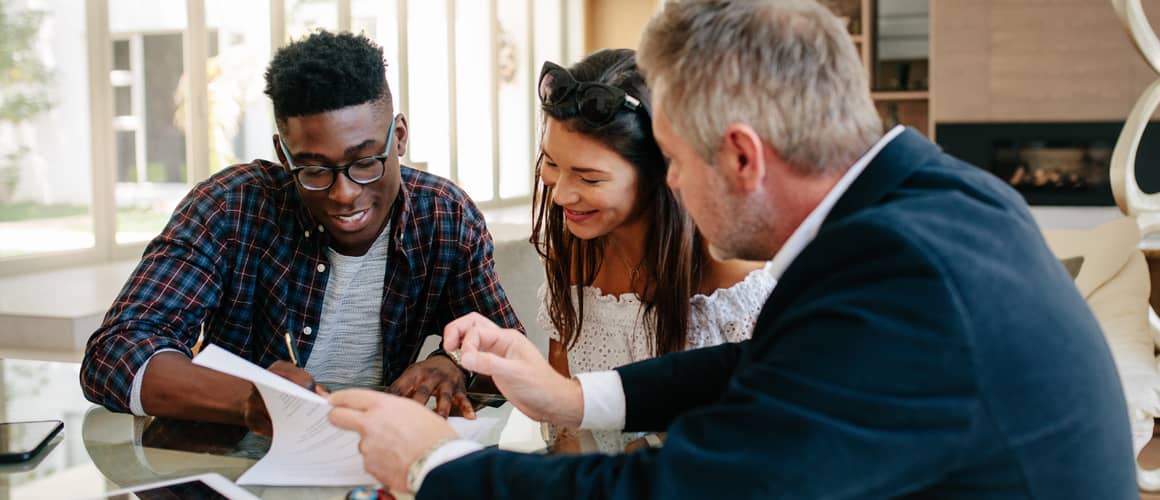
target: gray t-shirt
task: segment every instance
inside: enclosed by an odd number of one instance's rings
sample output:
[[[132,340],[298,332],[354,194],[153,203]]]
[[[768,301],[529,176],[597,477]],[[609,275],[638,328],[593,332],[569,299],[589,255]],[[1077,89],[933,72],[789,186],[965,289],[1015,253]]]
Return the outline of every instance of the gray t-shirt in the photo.
[[[381,233],[367,253],[361,256],[346,256],[328,248],[327,252],[330,268],[317,335],[305,368],[317,381],[362,386],[377,386],[382,384],[383,356],[381,311],[390,229],[388,225]]]
[[[364,387],[381,385],[383,364],[381,311],[390,229],[388,224],[365,255],[354,257],[342,255],[332,249],[327,249],[331,272],[328,279],[317,336],[305,369],[317,381]],[[141,386],[144,373],[152,356],[136,372],[130,395],[130,411],[135,415],[142,416],[146,415],[141,402]],[[168,351],[176,349],[161,349],[152,355]]]

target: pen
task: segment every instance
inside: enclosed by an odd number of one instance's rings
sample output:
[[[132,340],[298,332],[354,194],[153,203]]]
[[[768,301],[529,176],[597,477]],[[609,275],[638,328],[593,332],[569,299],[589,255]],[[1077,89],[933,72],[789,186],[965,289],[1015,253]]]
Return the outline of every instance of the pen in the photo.
[[[285,341],[288,352],[290,357],[290,361],[298,368],[303,368],[299,363],[300,357],[291,337],[290,332],[286,332],[284,336]]]

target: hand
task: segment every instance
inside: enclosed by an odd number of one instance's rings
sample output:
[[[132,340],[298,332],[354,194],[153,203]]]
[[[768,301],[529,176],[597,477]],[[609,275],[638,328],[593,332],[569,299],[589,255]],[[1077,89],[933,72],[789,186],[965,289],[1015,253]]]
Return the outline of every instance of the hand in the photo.
[[[328,417],[331,423],[340,428],[354,431],[361,435],[359,450],[363,457],[365,470],[390,488],[400,491],[408,491],[407,472],[411,465],[441,440],[458,438],[457,434],[445,420],[432,413],[415,401],[383,393],[361,389],[337,391],[328,399],[333,408]]]
[[[580,432],[584,432],[571,428],[561,427],[557,429],[554,442],[550,444],[550,454],[556,455],[577,454],[585,453],[581,444]]]
[[[625,453],[630,453],[640,449],[646,449],[652,447],[647,438],[648,437],[643,437],[634,440],[626,444],[624,448]],[[656,438],[660,439],[663,444],[666,434],[662,432],[653,434]]]
[[[447,355],[437,355],[409,366],[387,390],[391,394],[412,399],[424,406],[433,395],[436,399],[435,413],[445,418],[449,415],[453,407],[458,408],[464,417],[474,419],[475,415],[472,405],[466,394],[465,379],[463,371]]]
[[[257,388],[251,385],[251,392],[242,409],[243,418],[246,426],[252,431],[263,436],[272,436],[272,424],[262,398]],[[330,393],[326,388],[316,383],[309,373],[291,363],[284,361],[277,361],[267,369],[276,374],[325,397]]]
[[[583,416],[583,394],[579,382],[562,376],[551,367],[532,343],[517,330],[500,328],[485,317],[477,313],[470,313],[448,324],[443,335],[443,346],[446,351],[462,350],[461,363],[466,369],[492,377],[496,386],[506,398],[530,418],[567,427],[579,427]]]

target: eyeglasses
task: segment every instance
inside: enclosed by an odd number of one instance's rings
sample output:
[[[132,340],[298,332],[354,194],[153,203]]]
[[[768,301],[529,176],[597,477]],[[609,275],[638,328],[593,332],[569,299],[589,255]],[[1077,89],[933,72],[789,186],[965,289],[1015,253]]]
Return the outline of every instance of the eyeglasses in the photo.
[[[304,189],[312,191],[324,191],[332,187],[336,180],[339,172],[343,173],[353,182],[360,185],[370,184],[382,178],[385,172],[385,162],[391,157],[391,153],[397,116],[392,118],[387,140],[386,146],[382,154],[362,158],[340,166],[333,167],[317,165],[303,165],[295,166],[290,153],[281,136],[279,136],[279,143],[291,173]]]
[[[578,116],[593,127],[599,127],[611,122],[621,110],[635,111],[641,107],[638,99],[628,94],[622,89],[601,83],[585,82],[578,82],[567,69],[549,61],[544,63],[541,71],[538,88],[540,100],[545,109],[561,114],[565,117]]]

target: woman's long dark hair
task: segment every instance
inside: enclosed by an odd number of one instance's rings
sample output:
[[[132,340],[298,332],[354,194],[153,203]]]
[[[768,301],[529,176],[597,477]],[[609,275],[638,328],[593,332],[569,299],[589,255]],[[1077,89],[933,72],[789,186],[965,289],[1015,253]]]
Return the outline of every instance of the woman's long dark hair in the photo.
[[[683,350],[686,344],[690,300],[702,276],[704,251],[700,236],[690,218],[666,183],[667,163],[651,132],[652,111],[649,92],[635,61],[635,52],[629,48],[595,52],[568,69],[578,82],[596,82],[620,88],[640,101],[644,111],[618,113],[610,123],[595,128],[569,111],[541,106],[546,118],[555,119],[570,130],[597,140],[633,165],[638,175],[637,205],[632,215],[648,217],[641,270],[644,280],[643,302],[646,333],[654,340],[652,347],[654,355]],[[590,286],[603,262],[607,243],[605,236],[588,241],[572,236],[565,227],[562,208],[552,203],[552,187],[543,184],[540,175],[544,156],[541,150],[536,166],[537,189],[533,193],[533,230],[530,240],[544,261],[548,287],[548,313],[565,347],[574,346],[583,323],[584,293],[579,293],[574,307],[572,298],[572,285]]]

